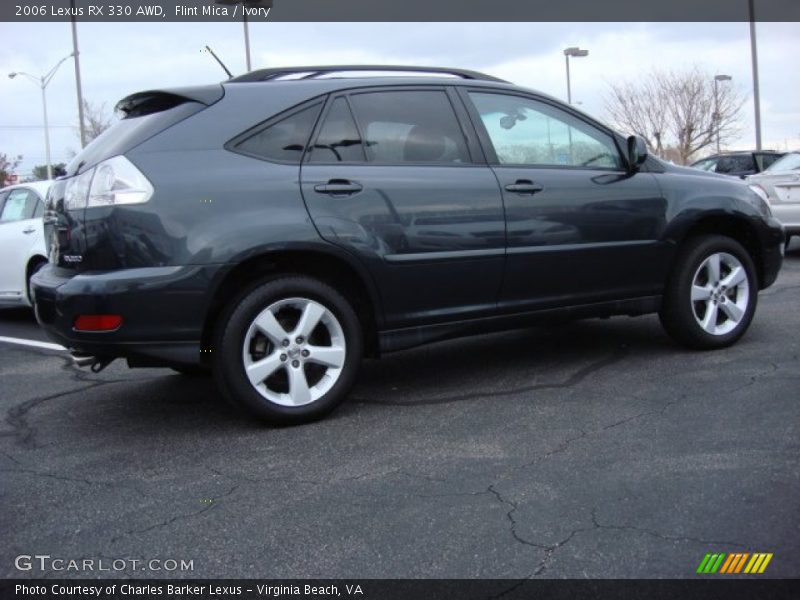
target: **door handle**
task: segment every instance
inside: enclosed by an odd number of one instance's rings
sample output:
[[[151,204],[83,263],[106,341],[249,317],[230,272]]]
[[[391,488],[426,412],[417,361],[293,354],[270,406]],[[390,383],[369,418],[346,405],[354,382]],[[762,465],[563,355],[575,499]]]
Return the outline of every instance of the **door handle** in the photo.
[[[36,229],[32,227],[27,228],[22,231],[25,234],[30,234],[36,231]]]
[[[359,192],[364,188],[361,184],[344,179],[331,179],[325,184],[319,184],[314,186],[314,189],[317,193],[326,194],[333,196],[348,196]]]
[[[541,184],[535,183],[530,180],[525,180],[521,179],[512,184],[505,185],[505,190],[514,193],[524,195],[532,195],[545,189]]]

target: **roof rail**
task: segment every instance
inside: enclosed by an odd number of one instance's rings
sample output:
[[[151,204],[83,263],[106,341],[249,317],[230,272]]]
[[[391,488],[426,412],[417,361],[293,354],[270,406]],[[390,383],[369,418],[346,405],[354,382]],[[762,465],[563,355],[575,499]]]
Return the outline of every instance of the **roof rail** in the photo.
[[[479,72],[469,70],[432,67],[386,65],[335,65],[333,66],[317,66],[283,67],[255,70],[233,78],[228,82],[254,82],[275,80],[281,77],[298,74],[303,75],[297,79],[313,79],[325,74],[353,71],[403,72],[428,73],[459,76],[463,79],[507,83],[507,81]]]

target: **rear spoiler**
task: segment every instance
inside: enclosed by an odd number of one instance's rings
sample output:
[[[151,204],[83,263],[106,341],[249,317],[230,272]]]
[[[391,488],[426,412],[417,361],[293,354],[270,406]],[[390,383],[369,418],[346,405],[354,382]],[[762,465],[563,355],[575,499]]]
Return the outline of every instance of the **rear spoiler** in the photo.
[[[217,102],[224,96],[224,88],[220,83],[211,85],[198,86],[138,92],[127,96],[118,102],[115,108],[121,119],[137,117],[166,110],[187,102],[196,102],[208,106]]]

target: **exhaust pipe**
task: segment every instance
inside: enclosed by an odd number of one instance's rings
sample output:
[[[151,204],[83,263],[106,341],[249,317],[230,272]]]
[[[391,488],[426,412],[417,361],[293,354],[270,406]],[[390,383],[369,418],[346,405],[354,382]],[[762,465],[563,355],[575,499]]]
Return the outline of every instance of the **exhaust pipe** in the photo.
[[[115,360],[115,358],[104,358],[88,355],[72,354],[71,356],[74,364],[79,367],[89,367],[93,373],[98,373],[105,369],[109,364]]]

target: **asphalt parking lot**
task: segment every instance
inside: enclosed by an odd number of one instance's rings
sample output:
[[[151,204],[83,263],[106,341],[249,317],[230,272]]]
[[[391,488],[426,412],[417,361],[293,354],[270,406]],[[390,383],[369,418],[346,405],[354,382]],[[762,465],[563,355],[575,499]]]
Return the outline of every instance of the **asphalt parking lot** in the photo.
[[[356,578],[691,577],[706,552],[774,552],[765,576],[800,577],[800,341],[800,243],[795,240],[777,284],[761,294],[754,324],[738,346],[711,353],[691,353],[670,342],[654,317],[584,321],[557,328],[539,328],[447,342],[367,362],[349,402],[327,420],[310,426],[276,429],[260,426],[226,407],[207,379],[182,376],[165,370],[129,370],[117,362],[99,375],[75,369],[61,352],[0,342],[0,504],[0,572],[3,577],[118,576],[149,577],[167,574],[131,568],[115,573],[20,572],[13,564],[19,554],[44,554],[64,558],[193,560],[193,571],[168,573],[177,577]],[[0,310],[0,336],[44,339],[27,311]]]

